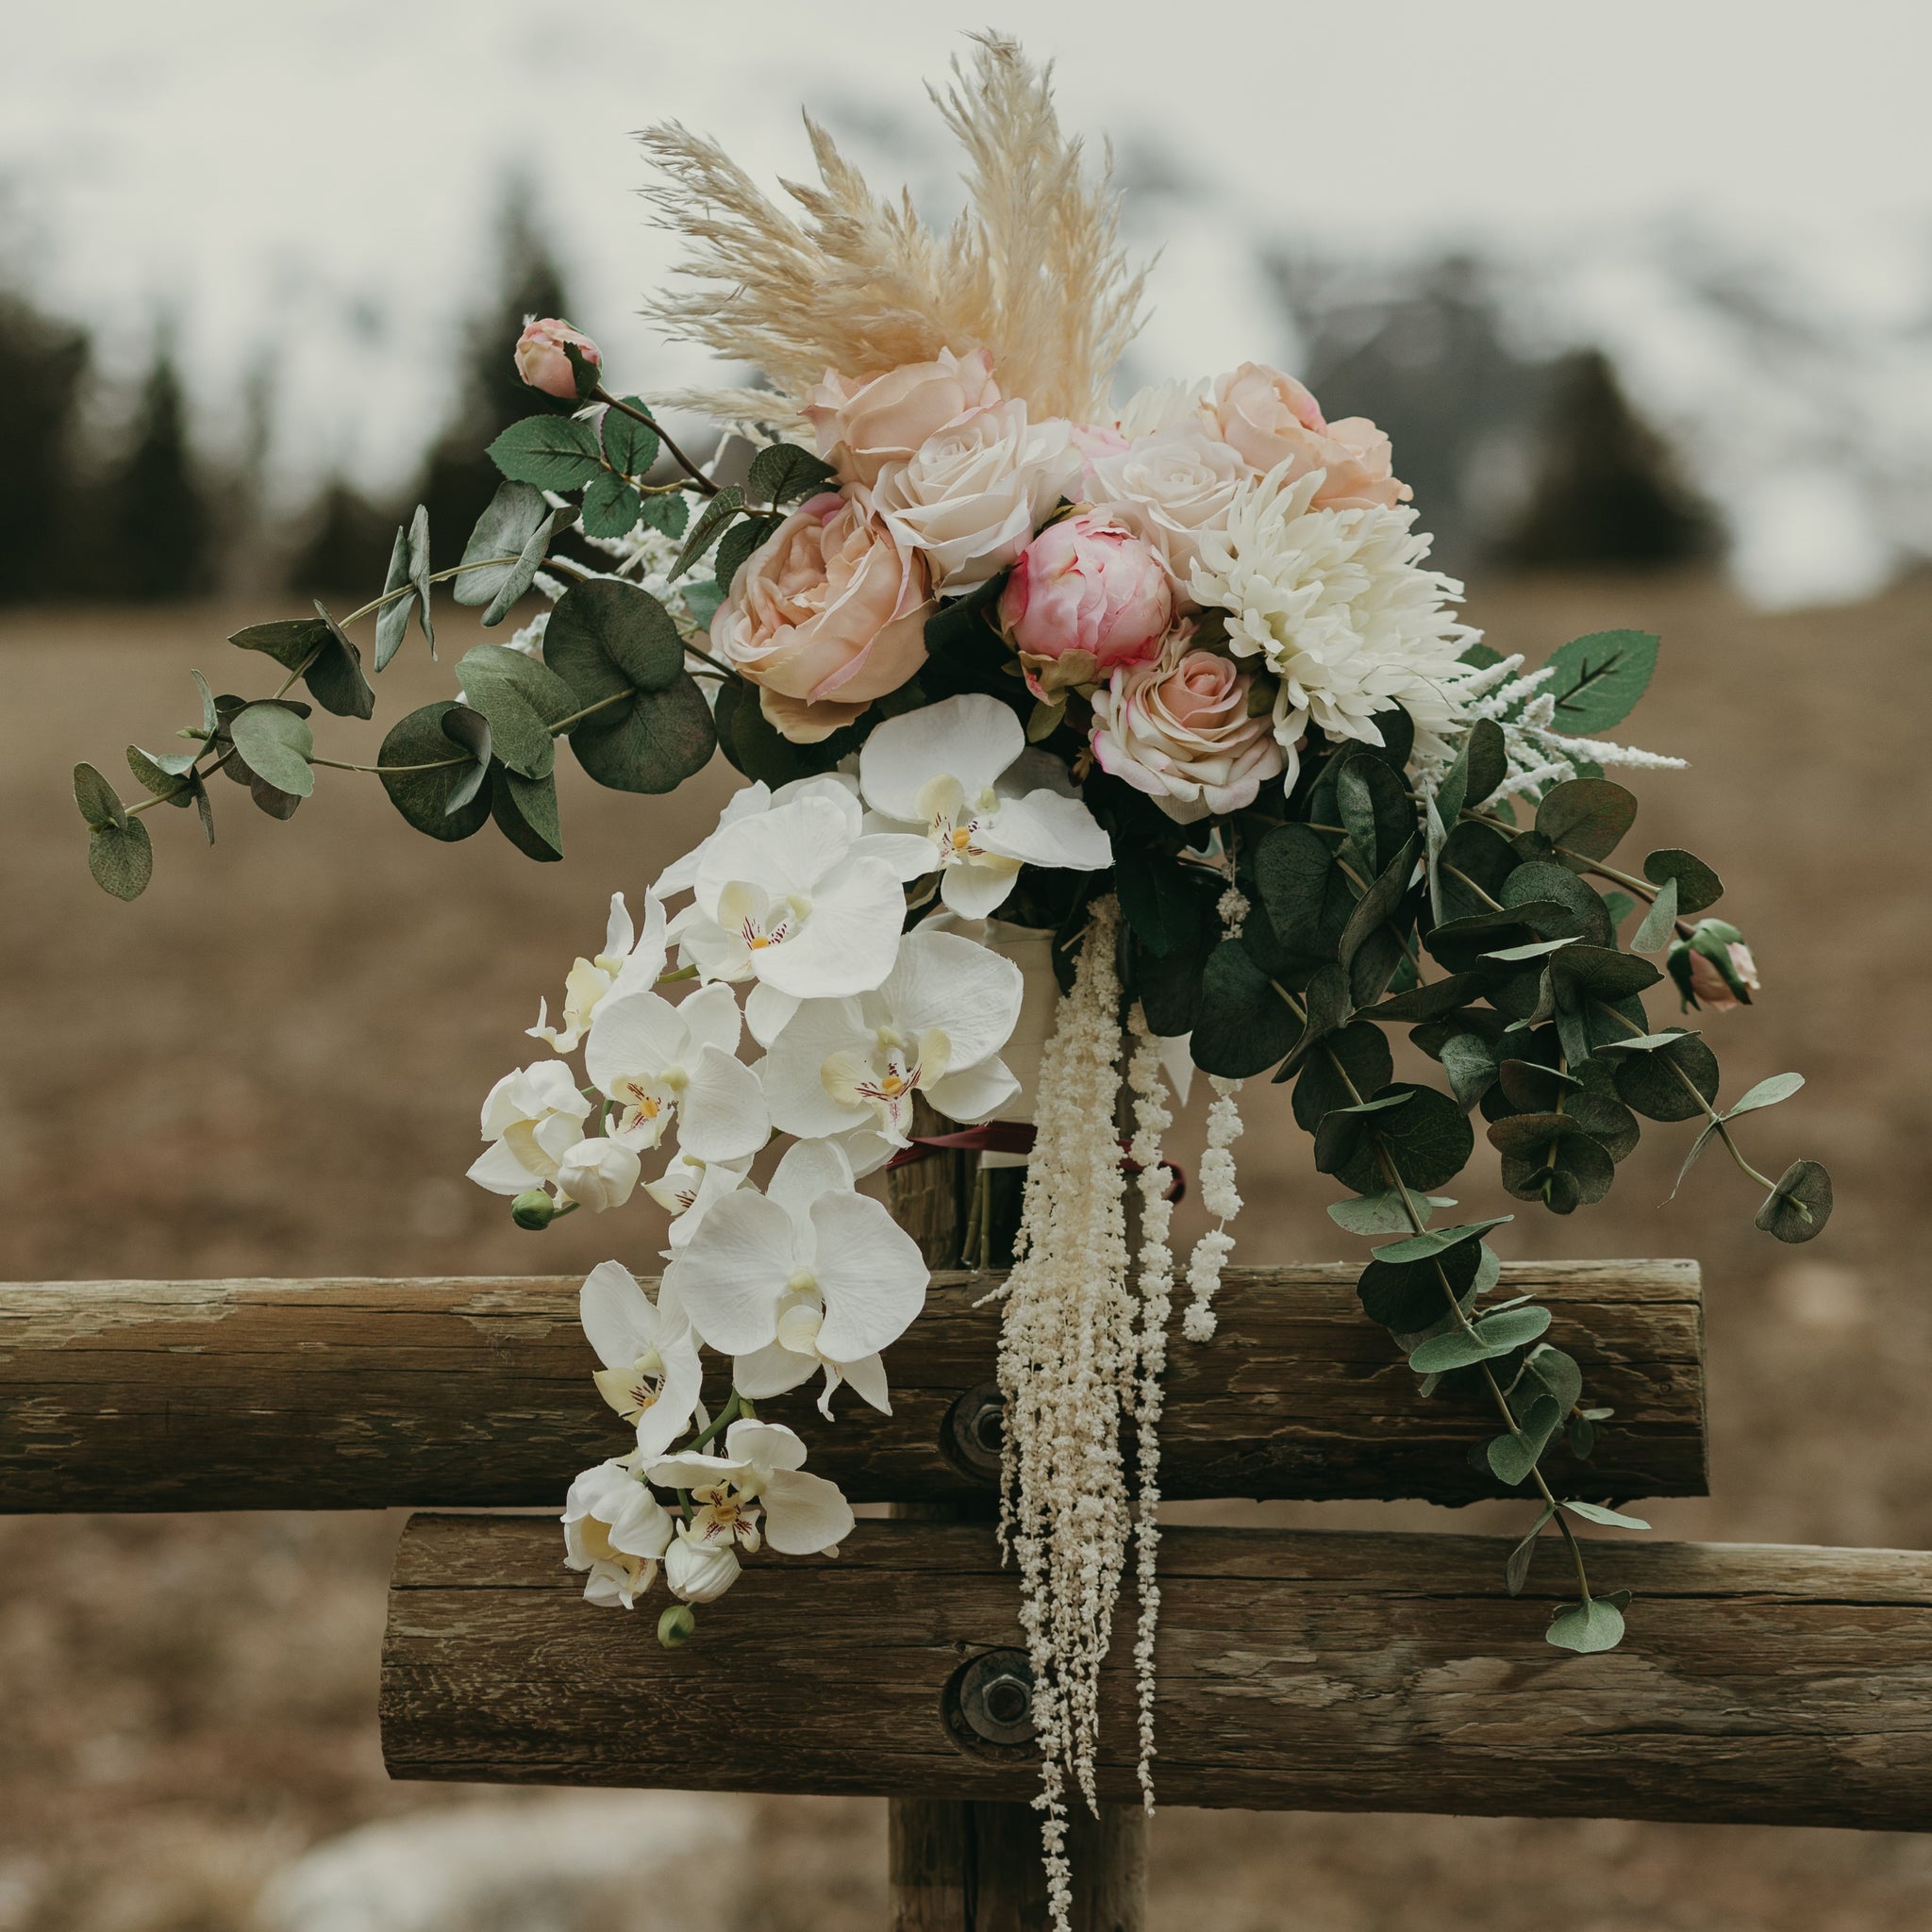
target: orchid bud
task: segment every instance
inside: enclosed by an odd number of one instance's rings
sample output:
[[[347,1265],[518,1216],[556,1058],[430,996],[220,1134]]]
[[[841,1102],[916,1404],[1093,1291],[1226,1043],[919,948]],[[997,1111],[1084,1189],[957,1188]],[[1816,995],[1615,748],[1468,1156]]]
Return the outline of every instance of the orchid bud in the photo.
[[[674,1595],[689,1603],[710,1603],[724,1594],[737,1580],[742,1567],[732,1544],[699,1542],[680,1533],[670,1545],[663,1559],[666,1583]]]
[[[519,1193],[511,1202],[512,1219],[517,1226],[531,1231],[542,1231],[556,1218],[557,1208],[548,1192],[541,1188]]]
[[[582,400],[596,391],[601,366],[601,353],[594,341],[560,320],[529,318],[513,352],[518,374],[525,384],[560,400]]]
[[[1666,957],[1666,966],[1681,995],[1684,1008],[1705,1007],[1721,1013],[1748,1003],[1760,985],[1752,953],[1737,928],[1722,919],[1700,920],[1689,939],[1676,939]]]
[[[659,1617],[657,1628],[658,1640],[666,1650],[679,1647],[695,1634],[696,1619],[693,1611],[687,1605],[677,1604],[666,1607]]]
[[[638,1152],[604,1136],[582,1140],[561,1157],[556,1179],[559,1191],[567,1199],[595,1213],[625,1205],[636,1187],[641,1171]]]

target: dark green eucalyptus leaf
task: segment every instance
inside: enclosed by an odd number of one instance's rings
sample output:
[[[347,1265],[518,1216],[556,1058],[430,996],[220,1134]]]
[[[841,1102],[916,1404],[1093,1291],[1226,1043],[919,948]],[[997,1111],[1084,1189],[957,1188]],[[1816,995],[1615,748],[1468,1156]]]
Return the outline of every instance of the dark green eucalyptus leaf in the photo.
[[[1793,1095],[1806,1085],[1805,1076],[1795,1073],[1786,1073],[1771,1076],[1756,1084],[1725,1112],[1724,1119],[1729,1120],[1740,1114],[1778,1104]]]
[[[1355,902],[1343,876],[1337,868],[1331,844],[1307,825],[1296,823],[1270,829],[1256,847],[1254,864],[1256,894],[1280,944],[1294,958],[1333,959]]]
[[[1539,1338],[1548,1327],[1551,1318],[1549,1309],[1531,1306],[1501,1310],[1475,1321],[1468,1329],[1459,1325],[1420,1343],[1409,1355],[1408,1365],[1417,1374],[1441,1374],[1499,1357]]]
[[[1820,1163],[1802,1158],[1788,1168],[1756,1217],[1755,1224],[1782,1241],[1794,1244],[1809,1241],[1824,1231],[1833,1208],[1832,1185],[1827,1172]]]
[[[1454,973],[1392,995],[1359,1010],[1359,1017],[1382,1023],[1403,1022],[1419,1023],[1438,1020],[1482,996],[1487,982],[1480,973]]]
[[[552,727],[583,708],[571,685],[546,665],[505,646],[481,643],[465,654],[457,668],[466,702],[489,720],[495,758],[511,772],[535,781],[547,777],[554,768],[555,749]]]
[[[1295,1118],[1304,1130],[1313,1135],[1326,1114],[1353,1104],[1359,1096],[1379,1091],[1392,1079],[1392,1055],[1387,1040],[1378,1027],[1357,1021],[1329,1035],[1307,1058],[1293,1090],[1292,1105]]]
[[[1506,1563],[1505,1577],[1507,1593],[1513,1598],[1519,1595],[1525,1585],[1537,1543],[1543,1529],[1557,1513],[1553,1505],[1545,1505],[1539,1514],[1531,1530],[1513,1547]]]
[[[1354,908],[1337,944],[1340,962],[1348,968],[1369,937],[1392,918],[1407,892],[1420,849],[1418,836],[1412,832],[1394,853]]]
[[[586,488],[582,498],[581,525],[587,537],[615,539],[626,535],[638,523],[642,504],[637,489],[625,477],[603,471]]]
[[[190,674],[195,684],[201,700],[202,713],[201,732],[205,740],[216,731],[219,722],[219,716],[213,694],[206,677],[197,670],[192,670]]]
[[[1497,1063],[1491,1045],[1477,1034],[1468,1031],[1456,1031],[1443,1041],[1436,1056],[1444,1068],[1457,1100],[1466,1113],[1481,1100],[1496,1076]]]
[[[249,705],[234,718],[228,728],[233,743],[252,773],[270,787],[299,799],[312,793],[314,777],[309,759],[313,750],[313,735],[306,720],[282,704],[267,701]]]
[[[600,578],[574,585],[556,605],[543,635],[543,663],[561,679],[575,701],[569,709],[578,710],[630,691],[665,691],[678,679],[684,669],[684,647],[673,618],[658,600],[636,585]]]
[[[1599,944],[1579,943],[1567,946],[1551,958],[1549,968],[1558,991],[1559,1002],[1591,1000],[1611,1003],[1633,998],[1658,983],[1664,975],[1652,961]]]
[[[1407,1263],[1430,1258],[1462,1243],[1478,1241],[1493,1227],[1512,1222],[1514,1215],[1503,1215],[1476,1222],[1412,1234],[1398,1241],[1372,1250],[1375,1258],[1390,1264]]]
[[[594,781],[610,789],[653,795],[670,791],[708,764],[718,742],[713,715],[698,684],[689,675],[682,675],[663,691],[639,691],[631,703],[584,720],[570,734],[570,745],[580,765]]]
[[[837,488],[836,471],[816,455],[797,445],[782,442],[760,449],[751,462],[746,484],[747,494],[752,498],[776,507],[797,502],[821,491]]]
[[[415,591],[420,626],[433,658],[436,651],[431,602],[432,598],[430,537],[429,515],[425,505],[419,504],[414,511],[408,532],[408,574]]]
[[[1407,1336],[1429,1330],[1436,1323],[1452,1320],[1452,1302],[1465,1302],[1478,1290],[1485,1249],[1478,1244],[1463,1244],[1420,1262],[1398,1264],[1371,1260],[1358,1279],[1357,1291],[1365,1314],[1395,1335]],[[1399,1200],[1393,1193],[1374,1200]]]
[[[1377,1141],[1406,1185],[1420,1191],[1443,1187],[1467,1162],[1474,1148],[1474,1131],[1455,1099],[1434,1088],[1398,1081],[1374,1097],[1379,1102],[1405,1097],[1407,1103],[1374,1121],[1374,1133],[1335,1166],[1323,1166],[1319,1135],[1317,1167],[1332,1174],[1357,1194],[1376,1191],[1387,1183],[1375,1145]],[[1332,1113],[1322,1126],[1325,1133],[1330,1122],[1347,1117]]]
[[[765,716],[756,689],[741,683],[724,683],[718,688],[714,714],[720,747],[735,769],[752,780],[776,786],[835,769],[839,762],[861,744],[870,726],[864,718],[815,743],[798,743],[784,738]]]
[[[1724,885],[1715,871],[1690,852],[1677,848],[1662,848],[1648,855],[1643,863],[1644,877],[1659,887],[1669,878],[1676,883],[1679,914],[1687,915],[1701,912],[1724,895]]]
[[[1532,1349],[1525,1357],[1524,1369],[1558,1405],[1559,1415],[1566,1416],[1580,1399],[1583,1386],[1581,1368],[1573,1357],[1550,1344],[1542,1343]]]
[[[1654,1121],[1674,1122],[1703,1114],[1705,1101],[1714,1102],[1719,1089],[1720,1071],[1717,1059],[1703,1039],[1693,1033],[1681,1033],[1665,1045],[1644,1052],[1617,1051],[1612,1055],[1616,1091],[1620,1098],[1635,1111]],[[1619,1041],[1606,1043],[1601,1051],[1610,1051],[1612,1044],[1627,1048],[1633,1039],[1655,1036],[1623,1035]]]
[[[250,778],[251,798],[256,807],[265,814],[280,822],[291,820],[303,802],[303,794],[285,791],[256,774]]]
[[[1203,976],[1199,1015],[1191,1046],[1197,1068],[1230,1079],[1257,1075],[1285,1057],[1304,1032],[1301,1021],[1239,940],[1224,940],[1208,955]]]
[[[1301,1070],[1318,1045],[1348,1023],[1353,1010],[1347,980],[1339,966],[1330,964],[1323,966],[1311,975],[1300,995],[1306,1018],[1302,1030],[1273,1077],[1276,1083],[1292,1077]]]
[[[642,478],[657,461],[659,450],[659,437],[653,426],[615,406],[607,408],[600,424],[600,439],[604,453],[612,469],[625,476]],[[648,415],[648,409],[638,397],[625,398],[630,408]]]
[[[725,526],[744,508],[743,491],[737,486],[726,486],[708,498],[667,575],[674,582],[695,565],[718,539]]]
[[[192,782],[186,776],[201,754],[201,746],[186,752],[154,755],[130,744],[126,749],[127,761],[134,778],[151,794],[186,809],[192,798]]]
[[[1436,871],[1441,904],[1435,916],[1439,924],[1484,912],[1499,902],[1503,884],[1521,862],[1508,839],[1491,827],[1469,820],[1448,827],[1448,836],[1438,858]]]
[[[1392,1191],[1329,1204],[1325,1211],[1340,1227],[1361,1236],[1408,1232],[1412,1226],[1404,1195]],[[1454,1200],[1438,1196],[1411,1196],[1407,1199],[1423,1210],[1424,1219],[1428,1208],[1456,1206]]]
[[[197,810],[207,843],[211,845],[216,841],[210,796],[203,777],[197,773],[190,776],[190,796]]]
[[[417,594],[412,587],[409,561],[409,531],[400,526],[396,532],[382,594],[387,599],[375,615],[374,667],[379,673],[391,660],[407,634],[411,609]]]
[[[574,416],[543,415],[525,418],[508,426],[491,441],[487,452],[506,479],[539,488],[566,492],[581,489],[605,469],[598,436],[590,425]]]
[[[559,860],[563,857],[554,774],[532,780],[498,763],[491,768],[490,793],[491,816],[510,843],[540,863]]]
[[[1665,880],[1631,941],[1631,950],[1640,954],[1664,950],[1674,935],[1674,924],[1678,909],[1679,886],[1675,877]]]
[[[460,560],[460,574],[452,580],[452,595],[460,606],[495,606],[500,598],[505,599],[494,622],[527,590],[553,528],[553,514],[541,492],[528,485],[508,482],[499,485],[470,535]],[[533,559],[527,554],[533,542],[538,546]]]
[[[125,901],[132,901],[145,890],[153,872],[152,840],[142,818],[125,817],[118,823],[110,821],[90,825],[89,863],[92,875],[104,891]]]
[[[1596,632],[1563,644],[1547,660],[1557,674],[1541,687],[1538,694],[1555,697],[1555,727],[1567,735],[1587,735],[1606,731],[1624,719],[1646,691],[1656,665],[1659,641],[1656,636],[1632,630]]]
[[[1519,1418],[1514,1432],[1494,1437],[1486,1446],[1486,1459],[1491,1470],[1500,1481],[1513,1487],[1526,1480],[1537,1465],[1549,1441],[1562,1422],[1563,1410],[1552,1396],[1544,1394],[1537,1396]]]
[[[1520,908],[1554,902],[1564,908],[1567,917],[1553,923],[1541,915],[1531,922],[1543,939],[1575,936],[1597,947],[1614,947],[1615,929],[1601,896],[1580,877],[1555,860],[1539,860],[1520,865],[1505,883],[1500,896],[1506,908]]]
[[[1203,899],[1178,858],[1137,843],[1116,852],[1116,890],[1123,917],[1148,949],[1161,958],[1198,945],[1206,920]]]
[[[413,828],[446,842],[472,837],[491,815],[491,798],[482,784],[488,774],[490,751],[489,726],[479,712],[443,699],[410,713],[397,723],[384,740],[377,761],[383,767],[425,768],[384,770],[379,777],[395,808]]]
[[[246,627],[228,639],[236,647],[263,653],[291,672],[298,672],[319,705],[335,715],[368,719],[374,712],[375,695],[362,673],[358,651],[327,610],[318,602],[316,618],[276,621]]]
[[[1337,776],[1336,798],[1341,823],[1362,864],[1369,874],[1378,873],[1418,831],[1418,816],[1402,776],[1372,753],[1358,750],[1345,756]]]
[[[1603,778],[1579,778],[1559,783],[1543,795],[1537,808],[1534,828],[1557,849],[1564,864],[1581,872],[1589,861],[1607,858],[1635,821],[1639,806],[1634,795],[1624,787]]]

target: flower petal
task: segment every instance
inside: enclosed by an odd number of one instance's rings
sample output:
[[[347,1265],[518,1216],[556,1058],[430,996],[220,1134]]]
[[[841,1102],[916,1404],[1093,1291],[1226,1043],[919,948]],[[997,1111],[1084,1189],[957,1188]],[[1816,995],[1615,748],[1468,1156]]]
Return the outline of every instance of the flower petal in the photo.
[[[709,1345],[726,1354],[743,1354],[761,1348],[776,1338],[776,1303],[794,1269],[794,1240],[791,1217],[781,1205],[750,1190],[729,1193],[708,1212],[703,1224],[667,1268],[665,1279],[697,1333]]]
[[[947,866],[941,875],[941,899],[946,908],[962,918],[982,919],[991,915],[1011,892],[1019,878],[1018,866],[1009,870],[996,866],[967,863]]]
[[[958,1072],[947,1074],[925,1091],[927,1099],[937,1111],[957,1122],[977,1124],[991,1119],[1018,1095],[1021,1085],[1002,1059],[995,1057]]]
[[[681,1327],[675,1337],[666,1337],[659,1348],[665,1370],[658,1398],[641,1413],[636,1424],[639,1454],[646,1465],[666,1452],[691,1423],[701,1389],[702,1366],[695,1342],[688,1327]]]
[[[918,794],[936,774],[957,777],[969,797],[991,786],[1025,748],[1025,732],[1016,713],[997,699],[985,694],[966,693],[885,721],[874,727],[860,752],[860,783],[866,801],[876,810],[902,821],[921,822]]]
[[[806,1221],[812,1203],[828,1192],[851,1190],[854,1178],[851,1164],[842,1147],[834,1140],[821,1138],[797,1141],[780,1159],[767,1187],[767,1198],[781,1205],[795,1220]]]
[[[962,1071],[997,1052],[1009,1038],[1019,1015],[1024,987],[1022,973],[1009,959],[963,936],[920,928],[905,936],[893,970],[878,991],[900,1032],[912,1039],[934,1027],[946,1034],[949,1068]]]
[[[801,1469],[807,1457],[807,1446],[794,1431],[783,1424],[745,1419],[732,1423],[725,1434],[726,1456],[738,1463],[762,1471],[793,1471]]]
[[[766,1538],[772,1549],[784,1554],[808,1555],[841,1542],[851,1534],[855,1521],[851,1507],[834,1482],[800,1470],[775,1471],[760,1487],[765,1507]]]
[[[754,984],[746,999],[744,1015],[746,1025],[758,1044],[769,1049],[791,1024],[801,1003],[796,996],[782,992],[765,981],[760,980]]]
[[[525,1165],[508,1141],[498,1140],[467,1169],[467,1177],[493,1193],[512,1197],[531,1189],[541,1176]]]
[[[585,1050],[585,1066],[592,1083],[608,1095],[619,1079],[628,1077],[653,1078],[688,1053],[688,1032],[676,1008],[654,991],[637,991],[622,996],[607,995],[593,1014]]]
[[[849,856],[856,858],[874,858],[888,865],[902,883],[918,879],[936,871],[940,863],[939,854],[933,841],[923,832],[878,830],[868,833],[855,841]]]
[[[771,1119],[762,1088],[751,1069],[714,1044],[703,1048],[678,1108],[679,1144],[704,1162],[735,1160],[754,1154],[763,1147],[771,1132]]]
[[[889,974],[896,956],[905,914],[905,894],[891,869],[876,859],[842,860],[823,874],[809,895],[811,909],[790,938],[757,952],[754,961],[759,979],[799,998],[841,997],[874,989]]]
[[[816,1357],[791,1351],[775,1341],[764,1348],[733,1357],[731,1385],[742,1395],[758,1402],[790,1391],[809,1377],[820,1367]]]
[[[713,983],[690,993],[674,1010],[685,1027],[693,1049],[715,1045],[727,1054],[737,1054],[743,1029],[735,997],[727,984]]]
[[[696,903],[714,917],[721,891],[734,881],[757,883],[780,899],[795,892],[811,894],[825,872],[843,858],[855,835],[857,813],[824,796],[808,796],[720,829],[711,839],[695,877]]]
[[[891,1415],[887,1375],[881,1355],[874,1353],[855,1360],[838,1364],[844,1379],[865,1402],[883,1414]]]
[[[917,1243],[896,1224],[881,1203],[856,1192],[824,1193],[811,1205],[810,1217],[817,1237],[815,1273],[827,1311],[816,1343],[822,1355],[843,1363],[875,1352],[897,1339],[923,1308],[929,1274]]]
[[[782,1131],[804,1138],[835,1134],[870,1124],[872,1114],[869,1107],[840,1105],[826,1091],[822,1072],[824,1061],[833,1055],[871,1043],[858,1002],[851,1000],[803,1002],[758,1070],[774,1123]]]
[[[1083,803],[1042,789],[1017,799],[1003,799],[990,824],[982,826],[978,841],[989,851],[1044,867],[1099,871],[1114,863],[1108,837]]]
[[[658,1346],[659,1321],[658,1311],[629,1271],[611,1259],[597,1265],[589,1274],[580,1291],[579,1312],[584,1331],[604,1367],[629,1370],[640,1356]]]

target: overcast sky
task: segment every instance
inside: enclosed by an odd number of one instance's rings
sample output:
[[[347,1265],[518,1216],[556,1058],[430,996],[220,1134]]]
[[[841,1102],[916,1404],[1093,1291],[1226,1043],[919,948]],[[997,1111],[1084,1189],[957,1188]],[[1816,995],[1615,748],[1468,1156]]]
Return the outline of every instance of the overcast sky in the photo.
[[[758,0],[671,10],[618,0],[92,0],[17,10],[0,79],[0,242],[45,300],[96,325],[110,366],[138,358],[159,312],[175,319],[193,383],[216,420],[248,362],[272,341],[293,459],[375,477],[405,461],[441,403],[436,357],[487,272],[489,218],[512,166],[531,173],[588,325],[641,388],[690,374],[689,362],[654,347],[631,312],[667,257],[633,192],[642,177],[629,132],[670,116],[716,133],[757,173],[803,172],[800,102],[824,114],[871,166],[931,118],[920,93],[983,15],[861,0],[817,8]],[[1056,61],[1063,114],[1078,129],[1157,152],[1201,186],[1197,212],[1171,221],[1147,358],[1185,374],[1226,365],[1281,332],[1263,308],[1245,246],[1260,231],[1372,252],[1471,240],[1524,257],[1578,253],[1579,238],[1688,225],[1815,269],[1838,308],[1866,317],[1917,317],[1926,301],[1932,177],[1924,89],[1932,66],[1932,8],[1897,0],[1622,0],[1615,8],[1522,0],[1380,0],[1378,5],[1029,2],[1025,44]]]

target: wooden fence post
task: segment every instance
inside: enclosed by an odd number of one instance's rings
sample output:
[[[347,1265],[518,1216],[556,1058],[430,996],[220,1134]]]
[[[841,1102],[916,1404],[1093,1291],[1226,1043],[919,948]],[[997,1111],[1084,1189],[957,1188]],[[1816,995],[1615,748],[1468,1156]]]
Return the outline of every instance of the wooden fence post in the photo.
[[[1043,1932],[1049,1922],[1038,1814],[1027,1804],[894,1797],[889,1800],[891,1932]],[[1096,1819],[1074,1794],[1066,1844],[1073,1865],[1074,1932],[1140,1932],[1145,1917],[1146,1816],[1141,1806],[1104,1803]],[[919,1243],[930,1268],[973,1265],[958,1254],[977,1170],[976,1154],[935,1149],[889,1176],[890,1200],[895,1216]],[[959,1505],[891,1505],[893,1517],[956,1521],[967,1512]],[[916,1102],[914,1134],[941,1132],[945,1125],[922,1098]],[[1010,1262],[1009,1252],[991,1256],[997,1266]],[[1017,1179],[1021,1170],[994,1170],[999,1176]]]

